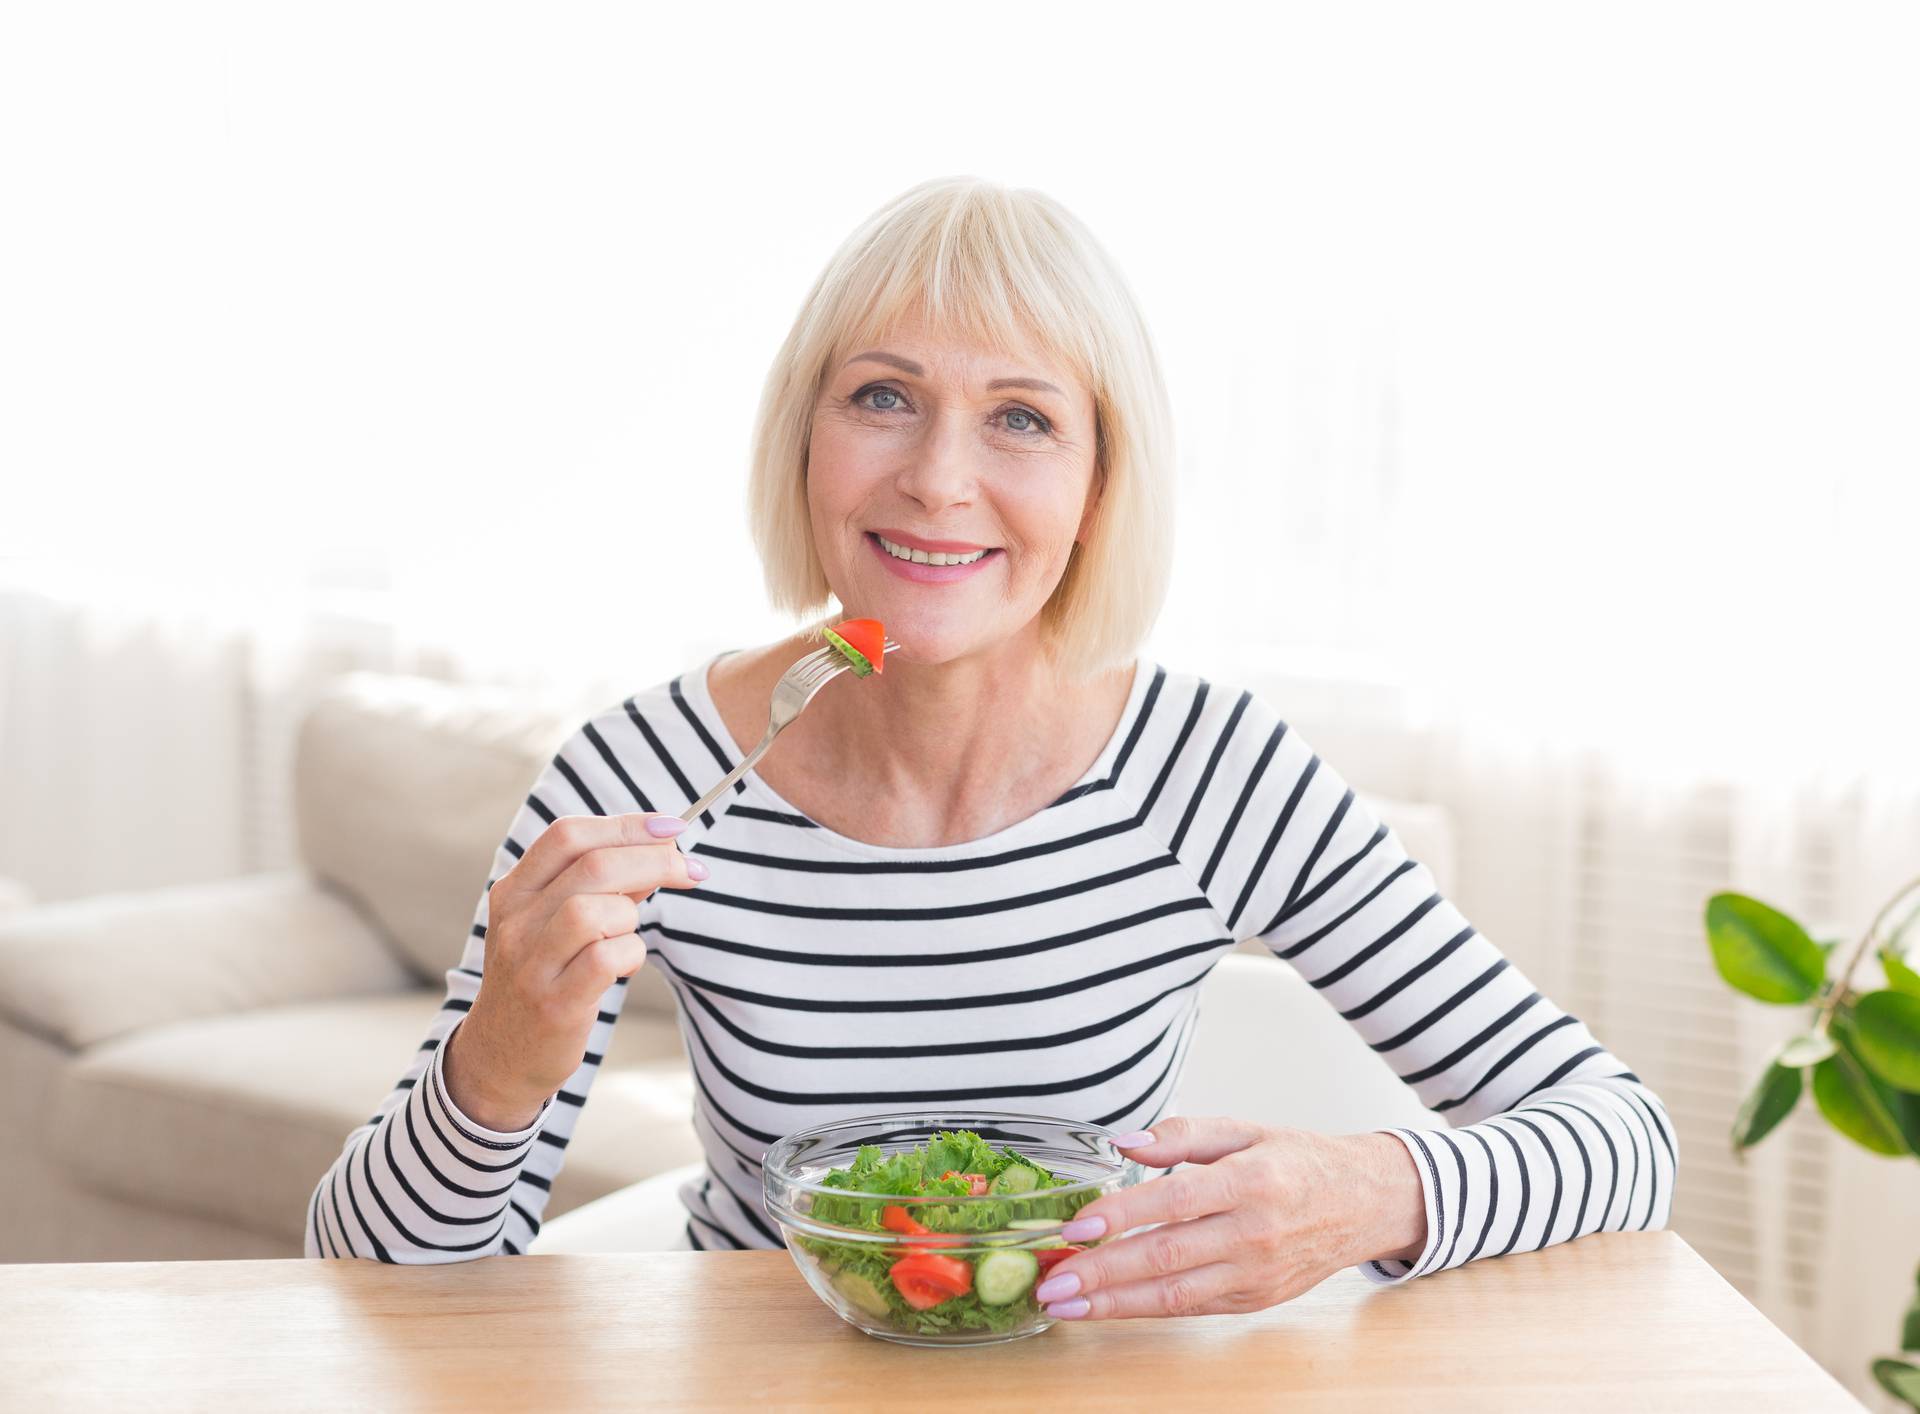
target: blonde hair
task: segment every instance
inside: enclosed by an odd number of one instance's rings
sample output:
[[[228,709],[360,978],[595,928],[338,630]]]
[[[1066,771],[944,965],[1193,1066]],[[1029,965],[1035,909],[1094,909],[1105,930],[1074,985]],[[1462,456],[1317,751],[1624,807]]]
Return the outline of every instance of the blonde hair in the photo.
[[[1174,470],[1170,405],[1151,336],[1122,274],[1088,229],[1060,204],[1039,191],[1009,188],[971,176],[921,182],[874,213],[845,240],[810,290],[768,374],[753,432],[749,492],[751,526],[774,607],[805,617],[826,609],[832,594],[813,540],[805,487],[814,406],[828,370],[901,320],[921,320],[929,329],[1001,352],[1025,338],[1078,374],[1091,391],[1097,420],[1094,486],[1100,496],[1084,542],[1074,546],[1064,572],[1039,617],[1053,659],[1069,675],[1086,676],[1131,659],[1160,610],[1171,568]]]

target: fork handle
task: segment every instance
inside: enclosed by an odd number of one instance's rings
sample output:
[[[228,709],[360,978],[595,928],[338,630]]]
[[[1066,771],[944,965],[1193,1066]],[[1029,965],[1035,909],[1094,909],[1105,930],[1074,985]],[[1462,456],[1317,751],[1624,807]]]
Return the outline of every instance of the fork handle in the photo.
[[[682,821],[691,822],[704,812],[732,786],[744,773],[752,768],[764,755],[781,729],[770,725],[760,742],[742,761],[731,770],[712,788],[679,816]]]

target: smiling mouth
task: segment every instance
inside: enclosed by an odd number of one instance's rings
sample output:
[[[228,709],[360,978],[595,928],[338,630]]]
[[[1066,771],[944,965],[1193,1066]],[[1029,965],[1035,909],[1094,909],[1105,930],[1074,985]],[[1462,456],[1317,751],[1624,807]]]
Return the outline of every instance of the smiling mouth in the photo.
[[[907,562],[933,566],[968,565],[998,551],[997,547],[981,549],[966,553],[952,553],[930,552],[898,544],[871,530],[868,535],[883,551],[894,558]]]

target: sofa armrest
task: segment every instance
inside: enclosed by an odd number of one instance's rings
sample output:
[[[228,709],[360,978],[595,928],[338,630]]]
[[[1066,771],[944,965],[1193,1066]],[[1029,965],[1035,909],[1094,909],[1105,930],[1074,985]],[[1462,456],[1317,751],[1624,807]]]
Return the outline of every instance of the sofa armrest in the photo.
[[[77,1050],[129,1033],[178,1022],[278,1005],[411,988],[419,984],[378,934],[342,897],[301,871],[283,871],[217,882],[48,903],[0,918],[0,1014],[15,1025]]]

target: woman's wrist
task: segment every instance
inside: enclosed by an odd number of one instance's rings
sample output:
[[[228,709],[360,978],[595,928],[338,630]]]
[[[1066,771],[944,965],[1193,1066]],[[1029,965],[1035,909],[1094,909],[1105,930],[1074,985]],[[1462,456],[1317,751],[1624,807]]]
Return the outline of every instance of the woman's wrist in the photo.
[[[476,1059],[470,1048],[460,1043],[468,1024],[464,1018],[446,1038],[441,1058],[442,1074],[449,1098],[455,1108],[474,1123],[495,1133],[512,1134],[529,1127],[539,1116],[544,1104],[544,1097],[529,1104],[525,1098],[504,1096],[484,1082],[484,1068],[469,1063]]]
[[[1385,1131],[1343,1137],[1350,1150],[1355,1202],[1351,1266],[1373,1260],[1396,1259],[1411,1262],[1418,1258],[1427,1245],[1428,1233],[1425,1193],[1412,1155],[1400,1138]]]

